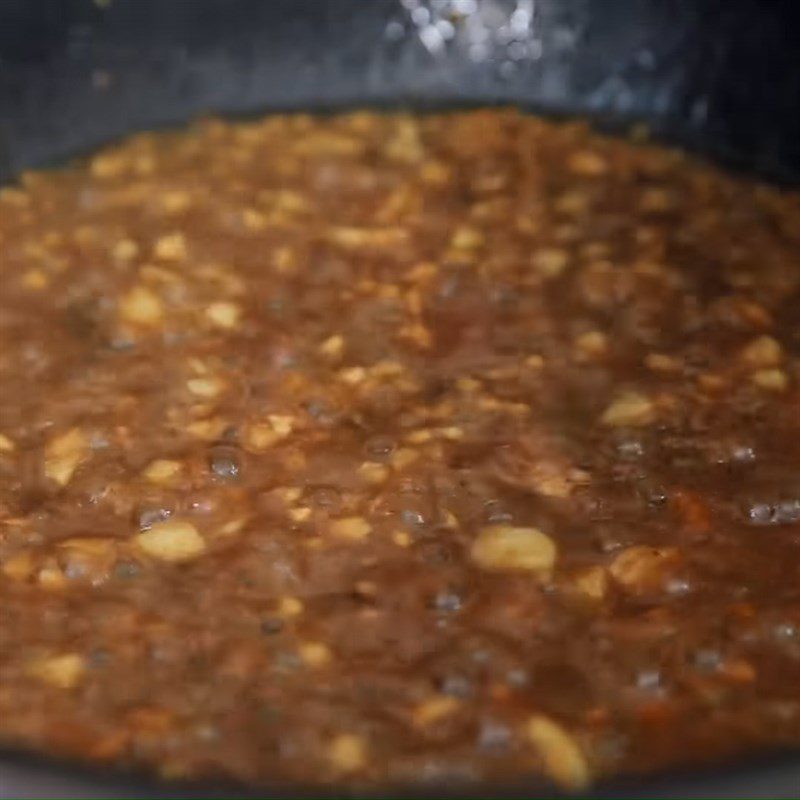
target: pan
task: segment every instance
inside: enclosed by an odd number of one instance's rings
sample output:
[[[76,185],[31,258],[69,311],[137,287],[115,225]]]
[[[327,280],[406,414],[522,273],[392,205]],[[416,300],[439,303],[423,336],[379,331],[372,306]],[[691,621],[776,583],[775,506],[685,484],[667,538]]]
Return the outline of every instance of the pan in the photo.
[[[587,117],[604,130],[623,131],[642,124],[655,136],[732,167],[780,184],[800,184],[800,6],[789,0],[353,0],[0,0],[0,183],[27,169],[60,162],[131,132],[175,125],[204,114],[246,115],[273,110],[330,110],[359,107],[430,109],[508,103],[549,115]],[[800,755],[756,754],[752,763],[719,765],[703,771],[626,780],[596,789],[595,797],[791,797],[800,795]],[[230,794],[230,787],[163,787],[137,776],[99,773],[11,753],[0,754],[0,797],[188,797]],[[441,786],[441,796],[519,797],[549,790],[529,785],[474,787],[463,793]],[[306,796],[302,787],[275,787],[271,796]]]

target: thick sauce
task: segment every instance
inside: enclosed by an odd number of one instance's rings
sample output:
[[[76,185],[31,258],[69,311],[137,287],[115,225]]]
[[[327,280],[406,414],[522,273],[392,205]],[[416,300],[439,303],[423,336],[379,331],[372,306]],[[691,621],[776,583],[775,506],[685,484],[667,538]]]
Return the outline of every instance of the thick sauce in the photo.
[[[607,775],[662,768],[800,740],[800,197],[724,175],[677,152],[635,145],[502,110],[446,115],[279,116],[252,123],[205,122],[180,133],[140,135],[65,172],[32,173],[0,194],[0,741],[6,746],[154,770],[165,777],[400,783],[544,776],[571,790]]]

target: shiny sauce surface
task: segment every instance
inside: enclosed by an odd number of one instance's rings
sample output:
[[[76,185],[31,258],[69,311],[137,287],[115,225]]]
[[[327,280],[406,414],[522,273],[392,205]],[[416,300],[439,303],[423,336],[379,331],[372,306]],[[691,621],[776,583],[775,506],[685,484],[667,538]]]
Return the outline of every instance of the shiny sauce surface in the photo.
[[[439,115],[272,116],[256,122],[205,121],[180,132],[138,135],[63,171],[30,173],[0,192],[0,741],[7,747],[153,771],[169,779],[227,778],[252,785],[277,780],[375,785],[541,778],[573,791],[605,776],[662,769],[800,742],[800,196],[734,177],[681,154],[499,109]]]

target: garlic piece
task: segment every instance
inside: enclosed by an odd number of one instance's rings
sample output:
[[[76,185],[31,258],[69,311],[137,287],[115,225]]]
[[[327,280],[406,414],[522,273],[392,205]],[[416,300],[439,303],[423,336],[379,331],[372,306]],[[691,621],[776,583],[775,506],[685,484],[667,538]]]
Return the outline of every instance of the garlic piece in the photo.
[[[606,409],[601,418],[602,424],[611,427],[621,427],[625,426],[640,427],[648,425],[655,421],[656,411],[653,401],[638,392],[627,392],[616,398]]]
[[[363,738],[352,734],[340,734],[333,739],[328,750],[328,758],[333,768],[339,773],[351,773],[356,772],[364,768],[367,762],[366,753],[367,748]]]
[[[330,527],[331,534],[337,538],[352,541],[358,541],[367,537],[370,533],[372,528],[368,521],[362,517],[348,517],[335,520],[331,522]]]
[[[29,674],[42,682],[59,689],[71,689],[79,683],[85,672],[86,666],[85,659],[78,653],[67,653],[60,655],[47,657],[36,660],[29,667]]]
[[[547,576],[555,565],[557,550],[554,540],[536,528],[515,527],[503,525],[495,525],[483,528],[471,547],[471,559],[482,569],[494,571],[514,570],[536,572]]]
[[[203,554],[206,549],[205,541],[194,526],[186,521],[169,519],[155,524],[147,531],[140,533],[134,537],[135,543],[147,554],[157,559],[169,562],[181,562],[191,560]]]
[[[561,789],[574,792],[584,790],[590,782],[590,771],[587,761],[575,739],[560,725],[544,715],[533,715],[524,726],[524,737],[535,747],[541,758],[545,771]]]
[[[89,451],[89,441],[87,435],[78,427],[69,430],[51,440],[45,447],[44,462],[44,470],[46,477],[52,480],[61,486],[66,486],[79,465],[86,457]]]

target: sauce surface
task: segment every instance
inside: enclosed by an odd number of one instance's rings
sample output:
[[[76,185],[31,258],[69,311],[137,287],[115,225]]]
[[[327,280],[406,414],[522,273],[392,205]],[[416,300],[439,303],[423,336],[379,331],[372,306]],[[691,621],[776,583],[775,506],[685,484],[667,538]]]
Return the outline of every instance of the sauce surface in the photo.
[[[543,777],[569,790],[620,773],[647,772],[800,741],[800,196],[729,176],[677,152],[601,137],[578,125],[553,124],[507,110],[440,115],[274,116],[248,123],[202,122],[183,132],[139,135],[64,171],[27,174],[0,196],[0,742],[9,747],[152,770],[165,777],[396,784]]]

